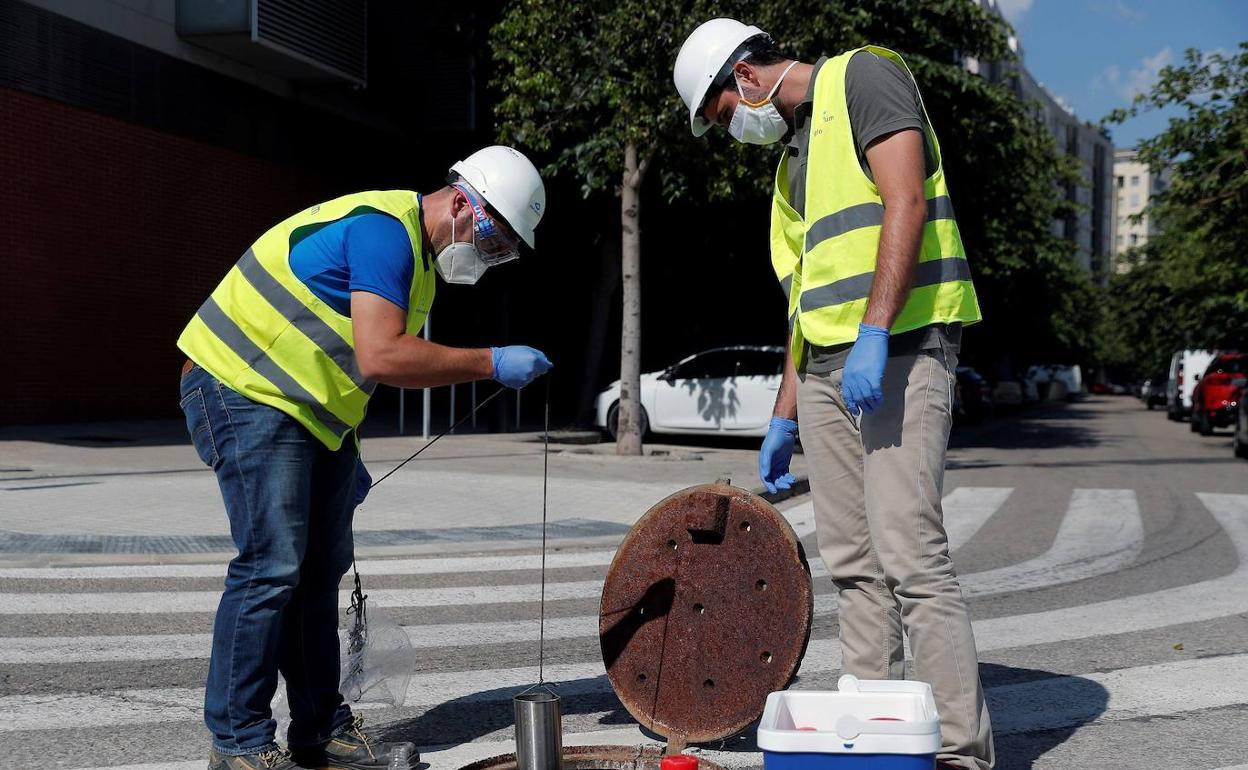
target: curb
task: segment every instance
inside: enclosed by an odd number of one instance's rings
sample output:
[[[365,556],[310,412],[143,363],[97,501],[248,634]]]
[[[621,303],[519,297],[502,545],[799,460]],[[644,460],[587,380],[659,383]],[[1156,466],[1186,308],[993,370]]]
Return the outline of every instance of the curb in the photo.
[[[781,490],[774,494],[767,492],[766,488],[761,486],[749,489],[752,493],[762,498],[772,505],[806,494],[810,493],[810,486],[808,477],[804,476],[798,476],[791,489],[787,490]]]

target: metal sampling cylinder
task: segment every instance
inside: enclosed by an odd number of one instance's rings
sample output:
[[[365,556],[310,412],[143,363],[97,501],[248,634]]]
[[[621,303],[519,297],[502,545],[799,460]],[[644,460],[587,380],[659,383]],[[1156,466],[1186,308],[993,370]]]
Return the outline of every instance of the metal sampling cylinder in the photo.
[[[516,762],[518,770],[562,770],[562,716],[560,698],[545,688],[519,694],[513,698],[516,741]]]

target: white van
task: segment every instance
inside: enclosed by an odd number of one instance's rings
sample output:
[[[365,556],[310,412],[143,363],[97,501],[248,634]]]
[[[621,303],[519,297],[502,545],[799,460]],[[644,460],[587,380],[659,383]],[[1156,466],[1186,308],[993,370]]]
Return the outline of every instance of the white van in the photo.
[[[1174,353],[1171,360],[1166,390],[1167,417],[1172,420],[1179,421],[1190,416],[1192,403],[1191,399],[1195,384],[1216,355],[1216,351],[1202,350],[1182,350]]]

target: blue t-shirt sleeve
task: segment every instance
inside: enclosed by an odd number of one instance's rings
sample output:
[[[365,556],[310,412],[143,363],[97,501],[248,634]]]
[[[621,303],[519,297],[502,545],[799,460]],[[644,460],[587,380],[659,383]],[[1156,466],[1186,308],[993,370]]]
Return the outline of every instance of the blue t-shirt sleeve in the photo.
[[[409,300],[414,271],[414,258],[411,245],[406,229],[396,218],[382,214],[364,214],[351,219],[346,226],[344,237],[344,247],[349,274],[349,290],[364,291],[378,295],[405,310],[409,308]]]

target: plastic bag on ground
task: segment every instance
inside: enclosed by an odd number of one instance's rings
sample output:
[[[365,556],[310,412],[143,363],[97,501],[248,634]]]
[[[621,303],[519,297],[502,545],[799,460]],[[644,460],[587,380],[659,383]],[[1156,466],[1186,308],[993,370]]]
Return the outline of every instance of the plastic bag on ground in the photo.
[[[340,631],[340,690],[347,703],[395,707],[403,705],[412,673],[415,667],[415,651],[406,632],[381,608],[369,607],[366,614],[354,612],[349,615],[348,628]],[[272,715],[277,722],[277,736],[285,735],[291,722],[285,679],[279,676],[277,690],[271,705]]]

